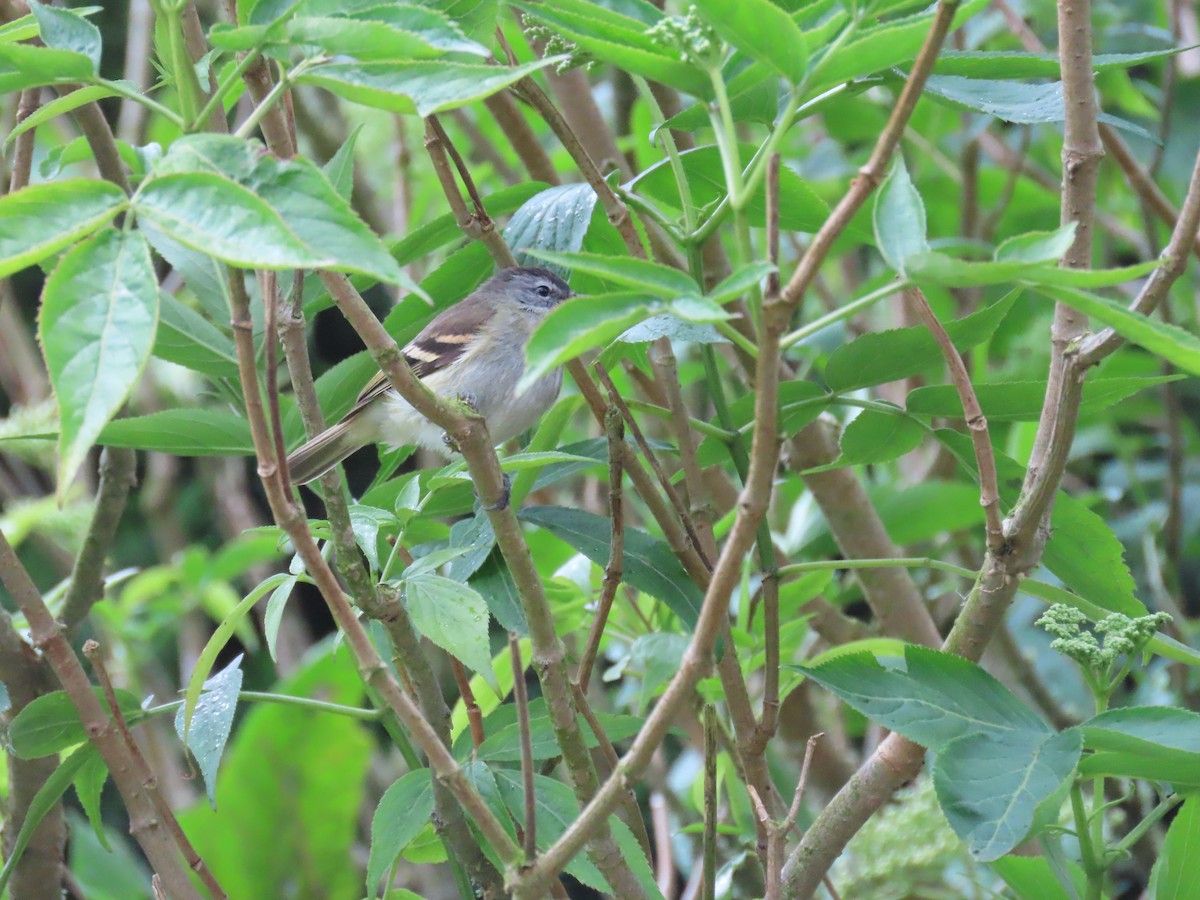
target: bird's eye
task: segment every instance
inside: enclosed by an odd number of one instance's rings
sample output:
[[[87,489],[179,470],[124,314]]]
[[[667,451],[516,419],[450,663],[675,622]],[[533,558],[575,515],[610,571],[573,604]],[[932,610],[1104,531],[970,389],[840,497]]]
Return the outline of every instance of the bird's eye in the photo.
[[[546,285],[542,284],[544,285],[539,285],[536,289],[537,294],[542,297],[549,297],[551,293],[551,289]]]

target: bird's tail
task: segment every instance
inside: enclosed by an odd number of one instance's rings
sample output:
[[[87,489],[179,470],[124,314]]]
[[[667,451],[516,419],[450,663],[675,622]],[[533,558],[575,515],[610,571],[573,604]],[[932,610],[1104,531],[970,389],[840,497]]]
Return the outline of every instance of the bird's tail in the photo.
[[[370,437],[364,434],[364,422],[357,416],[349,416],[305,443],[287,457],[287,464],[292,483],[306,484],[318,478],[357,450],[371,442]]]

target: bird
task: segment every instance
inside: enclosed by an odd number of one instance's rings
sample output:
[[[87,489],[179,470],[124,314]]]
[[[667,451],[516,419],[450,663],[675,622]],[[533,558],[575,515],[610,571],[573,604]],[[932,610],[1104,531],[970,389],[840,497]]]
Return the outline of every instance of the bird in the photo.
[[[516,389],[526,369],[525,349],[532,334],[550,311],[573,295],[567,282],[547,268],[515,266],[497,272],[468,296],[439,314],[401,351],[412,370],[436,395],[468,402],[485,420],[494,443],[503,443],[531,427],[555,402],[562,384],[562,368],[543,375],[519,395]],[[362,390],[354,407],[338,422],[310,439],[286,458],[292,482],[303,485],[315,480],[362,447],[378,442],[393,447],[416,445],[448,457],[450,452],[443,430],[423,416],[395,391],[386,375],[380,371]]]

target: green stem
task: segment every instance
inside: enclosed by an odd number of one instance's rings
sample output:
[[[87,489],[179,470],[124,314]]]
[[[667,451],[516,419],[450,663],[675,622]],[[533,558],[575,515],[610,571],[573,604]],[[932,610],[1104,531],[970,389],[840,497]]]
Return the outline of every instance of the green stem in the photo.
[[[1080,850],[1081,864],[1087,880],[1085,900],[1102,900],[1103,866],[1096,856],[1096,852],[1091,835],[1090,826],[1085,808],[1080,782],[1076,781],[1072,786],[1070,796],[1076,835]]]
[[[123,97],[143,105],[167,119],[182,129],[185,124],[185,119],[173,110],[137,90],[127,87],[119,82],[98,78],[93,83],[104,87]]]
[[[657,134],[662,143],[663,149],[667,156],[680,194],[685,232],[689,234],[694,230],[697,212],[688,180],[672,132],[665,126],[665,117],[645,78],[635,75],[633,79],[638,92],[650,110]]]
[[[735,436],[734,432],[727,431],[706,421],[690,417],[689,422],[690,426],[698,432],[715,438],[725,443],[733,440]],[[648,402],[634,399],[626,399],[626,404],[633,410],[646,413],[665,420],[670,420],[672,416],[671,410]]]
[[[859,312],[890,296],[903,290],[909,283],[906,279],[902,279],[889,283],[829,313],[786,335],[781,342],[782,348],[786,350],[797,343],[836,323],[852,317]]]
[[[1175,794],[1159,802],[1127,835],[1112,847],[1112,857],[1114,861],[1130,851],[1146,833],[1151,828],[1169,812],[1181,803],[1184,798],[1182,794]]]
[[[299,76],[310,67],[315,64],[316,60],[309,58],[300,61],[291,69],[285,72],[268,94],[236,131],[235,136],[242,138],[248,137],[258,125],[261,120],[270,109],[282,96]]]
[[[229,70],[205,105],[197,114],[187,130],[192,131],[202,129],[219,105],[223,105],[225,96],[229,91],[242,77],[245,72],[258,58],[260,54],[259,48],[247,52],[243,58],[239,60],[235,66]]]
[[[315,712],[322,712],[340,715],[362,721],[380,721],[384,716],[385,711],[380,709],[364,709],[315,699],[264,692],[246,691],[239,691],[238,700],[260,702],[299,707]],[[177,710],[186,702],[181,699],[149,708],[143,713],[146,717],[162,715]]]

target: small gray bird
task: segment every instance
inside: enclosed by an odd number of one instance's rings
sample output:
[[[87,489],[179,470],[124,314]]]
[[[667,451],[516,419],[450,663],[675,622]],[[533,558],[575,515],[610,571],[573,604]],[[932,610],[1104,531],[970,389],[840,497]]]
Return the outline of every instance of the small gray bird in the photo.
[[[556,400],[562,382],[561,368],[544,375],[519,396],[515,389],[525,370],[525,349],[531,335],[548,312],[572,294],[567,283],[553,272],[541,267],[511,267],[498,272],[465,299],[441,312],[402,352],[415,374],[439,396],[466,399],[485,418],[492,439],[499,444],[530,428]],[[443,432],[393,390],[386,376],[380,372],[363,389],[356,404],[343,419],[291,453],[286,461],[293,483],[304,484],[316,479],[358,449],[374,442],[394,446],[417,445],[446,455]]]

